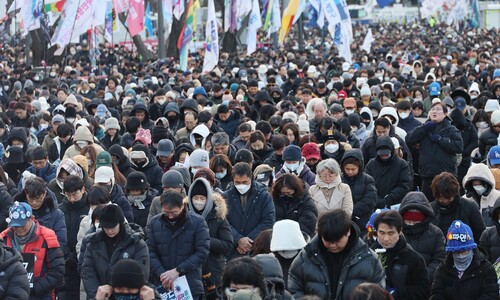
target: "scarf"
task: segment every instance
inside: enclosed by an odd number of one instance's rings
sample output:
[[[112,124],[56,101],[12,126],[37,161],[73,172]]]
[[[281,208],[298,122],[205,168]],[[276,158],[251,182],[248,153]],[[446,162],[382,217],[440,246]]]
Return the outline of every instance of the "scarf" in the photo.
[[[142,210],[146,208],[142,202],[147,198],[147,194],[145,193],[142,195],[135,196],[129,195],[127,196],[128,202],[129,200],[130,205],[134,205],[139,208],[138,209]]]
[[[13,245],[16,250],[20,253],[22,252],[21,250],[21,246],[23,246],[30,242],[35,236],[35,234],[37,226],[36,222],[33,222],[33,224],[28,234],[23,237],[21,237],[14,233]]]

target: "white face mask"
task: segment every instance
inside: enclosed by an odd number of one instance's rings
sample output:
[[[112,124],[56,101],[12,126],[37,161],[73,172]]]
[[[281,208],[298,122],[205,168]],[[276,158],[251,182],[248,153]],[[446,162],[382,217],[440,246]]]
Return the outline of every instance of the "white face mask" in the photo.
[[[235,185],[235,187],[241,195],[242,194],[246,194],[249,190],[251,186],[252,185],[240,184],[239,185]]]
[[[415,96],[414,101],[422,101],[422,97],[416,97]]]
[[[475,191],[476,191],[478,195],[483,195],[487,188],[483,185],[477,185],[473,186],[473,187]]]
[[[354,113],[354,109],[349,109],[344,111],[347,113],[345,114],[349,115],[353,113]]]
[[[199,211],[202,211],[205,207],[206,204],[206,200],[193,200],[192,203],[195,209]]]
[[[40,124],[39,126],[41,130],[47,129],[48,128],[48,124],[46,123],[44,124]]]
[[[446,67],[447,63],[447,61],[443,61],[439,64],[443,67]]]
[[[215,173],[215,177],[218,179],[220,179],[224,178],[227,174],[227,169],[222,172],[219,172]]]
[[[11,88],[7,85],[6,85],[3,87],[4,91],[9,91],[9,88]]]
[[[329,153],[334,153],[338,151],[339,147],[339,145],[337,144],[329,144],[325,146],[325,151]]]
[[[198,170],[197,168],[191,168],[191,171],[194,176]]]
[[[488,127],[488,123],[484,121],[479,121],[481,122],[476,122],[476,127],[479,129],[487,129]]]
[[[472,100],[474,100],[479,96],[475,95],[472,95],[470,96]]]
[[[351,130],[354,131],[358,130],[359,129],[355,126],[351,126]]]
[[[223,83],[221,84],[222,88],[225,88],[223,89],[227,88],[228,84],[227,83]]]
[[[299,163],[292,164],[286,163],[285,162],[285,167],[289,170],[293,172],[297,170],[299,167]]]
[[[408,118],[409,114],[405,112],[401,113],[400,112],[399,116],[401,119],[405,119]]]
[[[286,259],[290,259],[294,257],[298,254],[300,250],[281,250],[283,251],[278,251],[278,254],[284,258]]]
[[[89,144],[88,143],[87,141],[77,141],[76,143],[80,149],[82,149]]]
[[[162,105],[166,103],[166,100],[164,99],[160,99],[162,100],[159,100],[156,102],[160,105]]]

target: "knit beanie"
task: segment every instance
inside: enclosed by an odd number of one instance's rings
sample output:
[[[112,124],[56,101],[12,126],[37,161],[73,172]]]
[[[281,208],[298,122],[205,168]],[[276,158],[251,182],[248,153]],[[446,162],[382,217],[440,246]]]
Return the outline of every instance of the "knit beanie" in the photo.
[[[145,145],[145,146],[149,147],[149,146],[151,143],[151,134],[149,129],[147,129],[139,128],[139,129],[135,137],[135,138],[134,142],[138,141]]]
[[[500,110],[497,110],[493,111],[493,112],[491,116],[491,123],[492,125],[496,125],[500,124]]]
[[[204,183],[200,180],[199,180],[195,182],[191,189],[191,196],[201,195],[207,197],[208,193],[208,192]]]
[[[100,223],[99,223],[101,228],[114,228],[115,226],[119,224],[123,224],[124,220],[125,220],[124,215],[121,208],[118,205],[114,204],[110,204],[105,206],[102,211],[100,219]]]
[[[211,185],[214,185],[216,183],[215,180],[215,175],[214,173],[211,169],[203,167],[204,168],[199,168],[193,178],[193,180],[194,180],[201,177],[201,178],[205,178]]]
[[[114,118],[115,117],[111,117],[107,119],[106,119],[105,123],[105,127],[104,131],[106,132],[110,129],[115,129],[120,130],[120,128],[119,124],[118,119]]]
[[[144,274],[141,265],[137,261],[130,259],[120,259],[114,266],[111,272],[111,280],[110,284],[114,287],[123,288],[139,289],[146,284],[144,277]]]
[[[168,170],[162,177],[162,188],[182,188],[184,182],[181,173],[175,170]]]
[[[209,168],[209,155],[208,151],[201,149],[195,149],[197,150],[193,151],[189,157],[189,162],[190,166],[198,168],[203,167]]]
[[[349,119],[350,126],[356,126],[354,127],[360,128],[361,126],[360,117],[357,113],[353,113],[348,116],[348,121]]]
[[[283,161],[298,161],[300,162],[302,158],[301,149],[301,148],[295,145],[289,145],[284,149],[282,157],[283,157]]]
[[[454,220],[451,224],[448,230],[446,237],[447,242],[445,251],[450,252],[459,252],[467,250],[476,249],[478,245],[474,241],[473,233],[470,227],[466,224],[459,220]]]

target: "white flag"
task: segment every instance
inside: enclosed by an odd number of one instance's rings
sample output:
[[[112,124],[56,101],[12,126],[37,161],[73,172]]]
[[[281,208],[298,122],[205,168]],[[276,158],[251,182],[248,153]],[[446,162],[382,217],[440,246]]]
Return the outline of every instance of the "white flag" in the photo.
[[[341,40],[339,45],[337,46],[339,51],[339,56],[342,57],[348,62],[352,64],[352,58],[351,51],[350,47],[353,39],[352,34],[352,25],[350,17],[346,20],[342,21],[340,25],[341,27]]]
[[[177,20],[181,20],[181,17],[184,12],[185,9],[185,5],[184,0],[175,0],[173,8],[173,14]]]
[[[366,35],[363,43],[361,47],[361,49],[367,51],[365,52],[370,53],[372,43],[374,40],[371,29],[368,29],[367,35]]]
[[[251,12],[252,8],[252,1],[246,0],[236,0],[236,3],[235,3],[237,11],[236,15],[237,19],[237,27],[238,31],[241,27],[243,21],[247,15]]]
[[[206,36],[206,48],[203,67],[202,73],[205,74],[213,70],[214,67],[217,66],[219,58],[219,41],[217,23],[215,11],[214,0],[208,0],[207,20],[205,36]]]
[[[8,14],[14,11],[15,10],[20,10],[23,5],[23,0],[16,0],[12,2],[11,5],[7,11],[7,15]]]
[[[261,13],[260,15],[259,0],[252,0],[252,9],[250,14],[248,27],[247,38],[247,56],[255,52],[257,44],[257,33],[258,29],[262,26]]]
[[[278,32],[280,30],[281,26],[281,18],[280,1],[276,0],[274,2],[273,0],[273,5],[271,19],[271,24],[269,30],[269,35],[272,33]]]
[[[163,4],[163,8],[164,26],[165,26],[164,31],[167,40],[171,31],[173,20],[173,4],[172,0],[162,0]]]
[[[321,3],[321,8],[320,15],[324,13],[324,17],[329,23],[330,24],[334,25],[341,22],[341,18],[340,14],[336,5],[334,5],[334,1],[322,0]]]

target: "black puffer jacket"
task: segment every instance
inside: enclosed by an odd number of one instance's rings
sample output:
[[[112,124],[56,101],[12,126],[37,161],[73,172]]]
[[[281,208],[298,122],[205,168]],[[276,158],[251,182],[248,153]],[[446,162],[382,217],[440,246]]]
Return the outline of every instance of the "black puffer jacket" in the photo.
[[[26,270],[22,263],[23,261],[22,256],[16,251],[9,247],[6,247],[4,241],[0,239],[0,268],[3,274],[0,278],[0,299],[24,300],[30,298],[30,288]]]
[[[373,129],[372,134],[364,142],[361,148],[363,155],[364,162],[368,164],[369,160],[376,157],[376,145],[378,138],[376,134],[375,129]],[[411,154],[410,149],[406,142],[400,137],[396,134],[393,126],[391,126],[389,136],[392,137],[397,138],[401,147],[403,153],[403,157],[411,166],[413,163],[413,158]]]
[[[340,271],[336,294],[331,296],[330,279],[328,268],[323,252],[327,251],[324,247],[320,238],[316,235],[311,241],[298,255],[293,262],[289,272],[288,285],[288,289],[297,300],[306,295],[315,295],[321,299],[348,299],[353,289],[360,284],[366,282],[374,283],[385,286],[385,275],[384,270],[375,252],[368,247],[359,237],[356,230],[355,225],[351,227],[351,234],[348,242],[352,244],[349,249],[345,249],[343,268]]]
[[[460,132],[463,142],[463,148],[461,162],[458,168],[459,179],[462,179],[465,174],[470,166],[472,162],[471,154],[474,149],[478,147],[478,135],[477,130],[469,120],[467,120],[461,111],[457,109],[453,109],[450,114],[453,124]]]
[[[278,156],[274,151],[270,155],[265,161],[264,159],[264,164],[268,164],[271,168],[274,168],[275,172],[276,172],[281,169],[284,163],[282,156]]]
[[[111,190],[110,196],[111,196],[112,203],[113,203],[119,206],[122,210],[124,215],[128,222],[134,222],[134,216],[131,205],[130,204],[122,189],[119,185],[115,184],[114,184]]]
[[[62,202],[59,206],[59,208],[64,214],[67,231],[66,258],[66,263],[72,263],[76,264],[78,259],[76,253],[77,236],[80,226],[81,221],[84,216],[88,215],[89,210],[89,206],[87,200],[87,193],[84,193],[81,200],[73,203],[68,201],[69,200],[65,197]]]
[[[287,219],[293,220],[299,223],[301,231],[305,233],[309,236],[314,236],[318,214],[316,206],[309,193],[305,193],[302,197],[296,197],[280,196],[273,199],[276,213],[276,221]]]
[[[89,238],[89,243],[85,251],[85,256],[82,268],[81,276],[83,281],[88,298],[94,298],[96,294],[98,287],[106,284],[110,284],[110,276],[113,266],[122,259],[133,259],[140,263],[143,268],[145,276],[144,280],[148,281],[149,278],[150,264],[148,248],[144,240],[143,234],[139,232],[134,232],[126,222],[120,225],[120,233],[112,239],[108,237],[103,230],[99,230]],[[109,258],[107,248],[110,244],[105,240],[112,240],[115,246],[111,256]]]
[[[121,146],[119,145],[112,145],[107,151],[111,154],[109,155],[115,156],[119,158],[119,162],[117,165],[119,169],[123,176],[127,177],[132,171],[134,171],[131,167],[129,158],[125,155]]]
[[[400,214],[402,215],[410,209],[416,209],[425,214],[426,216],[425,220],[417,224],[411,225],[404,225],[403,230],[406,240],[411,247],[421,255],[425,260],[430,281],[432,281],[435,270],[443,260],[445,256],[445,239],[442,232],[438,227],[431,223],[435,216],[431,206],[424,194],[420,192],[409,192],[404,198],[401,203],[399,210]]]
[[[383,262],[386,276],[386,285],[387,289],[394,289],[393,296],[395,300],[401,300],[405,299],[412,300],[420,300],[429,298],[430,287],[430,283],[425,262],[422,256],[408,245],[403,235],[401,235],[397,243],[393,248],[387,249],[385,253],[380,254],[380,258]],[[372,249],[384,249],[377,241],[372,245]]]
[[[461,134],[457,128],[451,124],[450,119],[445,119],[440,123],[436,124],[434,128],[429,130],[425,125],[431,121],[417,127],[406,135],[406,141],[408,145],[412,147],[419,144],[419,174],[423,177],[432,177],[443,172],[450,172],[457,175],[457,155],[462,154],[464,145]],[[441,137],[438,142],[434,142],[430,139],[433,134],[437,134]]]
[[[485,249],[488,253],[488,258],[491,263],[494,263],[500,256],[500,223],[497,217],[500,212],[500,201],[497,201],[493,207],[493,211],[491,215],[491,219],[493,226],[487,228],[482,234],[480,238],[479,245]]]
[[[342,160],[342,166],[344,166],[345,159],[352,158],[359,161],[360,167],[356,176],[349,177],[344,174],[342,177],[342,182],[347,184],[350,186],[353,203],[353,210],[352,219],[359,227],[363,236],[366,231],[365,226],[374,210],[377,199],[377,191],[373,177],[364,172],[365,167],[361,150],[357,149],[352,149],[345,153]]]
[[[458,278],[456,270],[454,266],[452,253],[447,254],[445,260],[438,268],[435,273],[431,294],[431,300],[446,300],[450,299],[459,300],[471,300],[469,299],[486,300],[488,299],[495,300],[499,299],[499,287],[497,282],[497,278],[495,270],[491,263],[487,260],[484,254],[477,250],[474,250],[474,255],[473,260],[460,279]]]
[[[392,153],[390,158],[386,161],[382,161],[378,156],[370,160],[366,166],[366,173],[372,176],[375,181],[377,190],[377,208],[388,207],[392,205],[400,203],[403,198],[412,188],[413,175],[410,167],[406,161],[400,158],[395,155],[394,146],[390,138],[391,137],[381,137],[377,139],[376,150],[383,148],[390,148]]]
[[[442,230],[444,236],[445,236],[451,224],[455,220],[460,220],[462,221],[471,227],[474,237],[475,242],[477,243],[482,233],[485,229],[484,221],[479,210],[479,206],[472,200],[470,200],[456,196],[454,200],[446,207],[441,206],[437,201],[433,201],[431,205],[435,215],[435,220],[431,222]]]
[[[152,188],[158,191],[162,191],[162,185],[161,180],[164,173],[160,166],[158,164],[156,158],[149,153],[149,150],[143,152],[145,152],[148,158],[148,163],[144,166],[137,166],[131,163],[133,169],[140,172],[143,172],[146,177],[148,182]]]
[[[9,214],[9,209],[13,204],[12,196],[11,196],[7,190],[7,189],[6,185],[1,182],[0,183],[0,232],[4,231],[8,226],[6,219],[8,218]]]
[[[498,135],[493,128],[490,127],[490,128],[482,133],[479,138],[479,144],[478,142],[479,150],[480,154],[483,159],[485,159],[491,147],[496,146],[498,143]]]
[[[259,254],[253,258],[259,263],[263,270],[265,282],[266,282],[267,290],[268,297],[265,299],[273,299],[278,300],[285,299],[290,300],[294,299],[292,295],[285,289],[284,275],[288,277],[288,274],[284,274],[279,262],[277,258],[272,254]]]
[[[145,129],[150,129],[154,124],[152,120],[150,118],[149,112],[147,108],[144,104],[140,103],[137,104],[136,103],[131,111],[130,116],[135,116],[135,113],[138,111],[144,111],[145,113],[145,117],[143,121],[141,123],[141,127]]]

